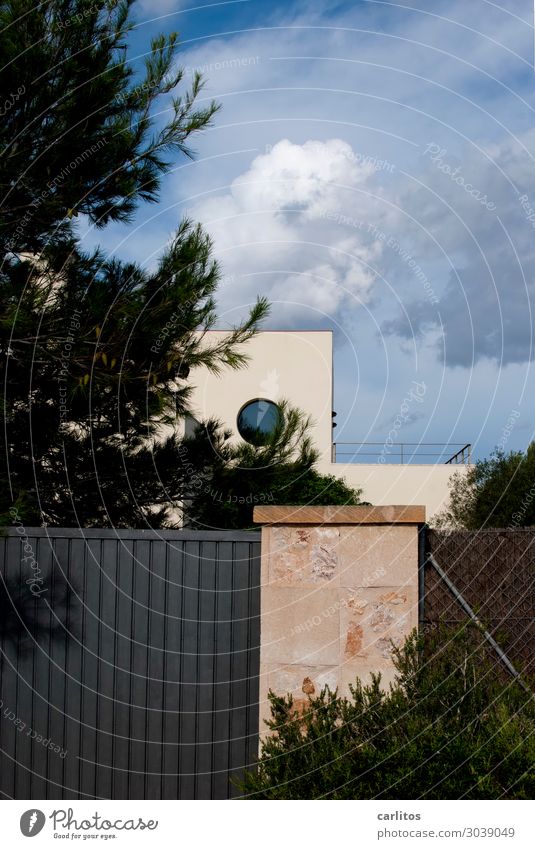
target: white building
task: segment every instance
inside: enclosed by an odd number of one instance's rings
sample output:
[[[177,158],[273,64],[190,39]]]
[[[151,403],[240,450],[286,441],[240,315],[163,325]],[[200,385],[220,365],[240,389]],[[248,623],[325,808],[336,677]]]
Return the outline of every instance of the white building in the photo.
[[[469,446],[451,446],[443,450],[405,447],[403,458],[399,447],[391,446],[386,453],[377,445],[357,443],[333,444],[333,356],[331,331],[264,331],[258,333],[246,346],[249,362],[247,367],[240,370],[226,369],[218,377],[201,368],[191,372],[190,381],[195,388],[191,397],[191,409],[196,419],[218,418],[237,440],[243,437],[254,442],[277,416],[276,402],[283,399],[312,417],[311,437],[320,455],[317,467],[320,472],[344,478],[349,485],[363,488],[363,499],[375,505],[410,504],[425,505],[429,519],[443,506],[448,496],[448,482],[454,469],[453,462],[469,463]],[[442,458],[437,462],[415,462],[421,455],[435,452]],[[209,331],[211,338],[215,334],[224,335],[225,331]],[[336,458],[353,460],[349,462],[333,462]],[[459,455],[452,462],[447,463],[457,450]],[[364,455],[370,462],[360,462]],[[368,459],[367,453],[376,455]]]

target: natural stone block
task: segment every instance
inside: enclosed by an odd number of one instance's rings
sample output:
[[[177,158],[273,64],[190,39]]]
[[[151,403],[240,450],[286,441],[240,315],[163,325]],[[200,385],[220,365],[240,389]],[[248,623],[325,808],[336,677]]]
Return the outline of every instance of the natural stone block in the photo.
[[[271,691],[280,696],[292,695],[294,708],[301,713],[305,712],[310,702],[310,698],[318,696],[323,688],[327,687],[334,692],[338,686],[338,666],[325,665],[325,666],[294,665],[262,664],[261,669],[261,687],[260,691],[263,700],[260,706],[260,731],[265,733],[267,729],[264,721],[271,718],[270,702],[266,695]]]
[[[350,684],[354,685],[358,678],[364,686],[371,684],[371,673],[381,673],[381,689],[388,690],[390,683],[394,683],[396,671],[391,661],[381,658],[374,658],[371,662],[366,657],[349,661],[340,665],[338,673],[340,682],[338,691],[339,695],[351,699]]]
[[[269,554],[267,570],[267,582],[272,585],[313,587],[327,584],[339,586],[339,546],[340,538],[339,529],[334,527],[314,527],[300,526],[282,527],[276,526],[269,529]]]
[[[324,587],[312,589],[274,586],[267,586],[262,588],[262,622],[261,629],[262,651],[262,660],[266,663],[322,665],[323,664],[337,664],[339,659],[340,613],[339,592],[338,588]]]
[[[389,660],[391,654],[392,641],[397,645],[401,643],[409,632],[417,625],[418,617],[417,591],[415,587],[402,587],[398,588],[360,588],[340,590],[340,639],[341,661],[351,661],[360,658],[373,658]]]
[[[340,585],[348,587],[390,587],[413,583],[417,573],[418,551],[418,541],[417,528],[413,526],[373,526],[345,527],[340,529],[340,542],[338,550]]]

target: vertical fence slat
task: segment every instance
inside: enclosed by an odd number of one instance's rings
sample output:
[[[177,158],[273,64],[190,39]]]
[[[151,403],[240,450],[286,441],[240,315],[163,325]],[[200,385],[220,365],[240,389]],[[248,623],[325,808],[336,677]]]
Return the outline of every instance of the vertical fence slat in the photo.
[[[183,581],[183,544],[176,542],[171,542],[166,546],[167,568],[165,632],[166,648],[165,668],[166,684],[164,695],[163,732],[164,745],[163,750],[163,784],[162,799],[179,799],[180,739],[180,699],[182,667],[180,650],[181,646],[181,605]]]
[[[216,560],[216,547],[215,542],[208,541],[201,544],[199,570],[199,640],[197,649],[198,659],[197,685],[198,689],[198,711],[196,719],[196,743],[197,799],[212,799],[212,779],[213,765],[212,761],[214,693],[215,627],[215,592],[216,588],[214,564]]]
[[[225,799],[229,797],[230,791],[229,776],[231,736],[230,718],[232,661],[231,651],[232,645],[232,626],[231,622],[232,608],[233,543],[225,541],[218,544],[218,554],[216,578],[216,615],[217,621],[215,653],[216,651],[214,709],[214,737],[213,752],[215,765],[213,791],[215,799]]]
[[[166,546],[164,541],[154,540],[151,544],[150,579],[151,586],[149,616],[149,659],[148,670],[149,682],[147,711],[146,786],[147,798],[162,798],[162,788],[163,712],[165,697],[165,614],[166,580]]]
[[[232,681],[230,766],[231,778],[239,778],[247,758],[247,728],[248,656],[249,617],[248,602],[248,578],[249,548],[247,543],[235,543],[233,561],[233,595],[232,618]]]
[[[47,618],[53,628],[50,643],[50,678],[48,710],[49,714],[47,737],[54,748],[48,748],[48,769],[49,789],[48,798],[57,799],[64,799],[64,761],[55,750],[56,745],[64,749],[64,720],[66,651],[68,636],[66,629],[67,619],[67,610],[70,605],[68,590],[68,566],[70,554],[70,539],[64,538],[55,541],[51,571],[49,592],[42,597],[48,600],[51,608]]]
[[[99,624],[99,617],[101,582],[101,540],[89,539],[85,550],[82,631],[83,656],[82,661],[82,719],[80,731],[80,782],[83,793],[93,797],[99,797],[96,766],[97,744],[99,673],[100,633]]]
[[[136,541],[134,552],[134,603],[132,637],[132,714],[129,769],[130,773],[130,799],[145,799],[145,770],[147,727],[147,703],[149,682],[147,677],[148,661],[148,639],[150,591],[150,541]]]
[[[113,733],[115,705],[113,700],[116,666],[115,660],[116,640],[116,611],[115,598],[117,590],[117,573],[118,561],[117,540],[105,538],[102,542],[100,570],[100,599],[98,620],[99,636],[99,664],[98,727],[96,753],[96,777],[98,792],[103,798],[111,798],[113,781],[112,769],[113,761]]]
[[[21,554],[21,543],[18,536],[6,540],[6,560],[4,572],[4,586],[6,619],[3,632],[1,679],[2,683],[2,707],[0,719],[2,726],[2,763],[6,765],[0,772],[0,777],[2,794],[9,798],[16,798],[16,786],[18,778],[16,774],[16,727],[13,723],[18,714],[18,707],[16,703],[17,687],[17,657],[25,623],[19,621],[18,606],[20,602],[20,593],[17,588],[20,584]]]
[[[134,542],[130,540],[118,540],[118,558],[116,616],[117,643],[116,650],[116,662],[114,692],[114,760],[112,798],[119,799],[129,799],[129,761],[131,726],[131,691],[132,677],[131,668],[133,648],[133,631],[134,555]]]
[[[182,593],[182,620],[180,714],[180,772],[179,793],[181,799],[196,799],[197,784],[196,779],[196,719],[198,707],[198,689],[196,685],[198,670],[199,598],[199,574],[200,542],[187,541],[184,550],[184,583]]]
[[[18,769],[15,777],[14,792],[15,798],[26,798],[31,791],[31,747],[33,694],[32,689],[33,665],[33,645],[36,638],[32,628],[40,608],[37,597],[32,594],[28,582],[32,580],[33,571],[30,566],[30,560],[24,562],[23,557],[35,557],[37,567],[39,558],[35,540],[29,538],[26,544],[21,543],[19,558],[18,587],[11,586],[12,599],[17,605],[21,619],[16,640],[17,649],[16,655],[11,658],[14,668],[10,666],[10,672],[13,677],[15,689],[13,705],[9,707],[9,716],[16,714],[16,718],[7,720],[11,723],[16,723],[17,732],[14,736],[14,750],[13,755],[17,764],[26,765],[27,769]],[[35,588],[38,592],[46,586],[38,584]],[[25,552],[24,547],[29,547],[31,553]]]
[[[54,566],[55,545],[56,541],[45,538],[35,539],[30,536],[30,541],[36,552],[38,565],[44,579],[43,589],[47,589],[40,599],[36,599],[31,615],[36,617],[35,622],[37,635],[29,659],[32,664],[31,678],[32,682],[32,707],[29,721],[31,744],[31,790],[32,798],[50,798],[50,788],[48,782],[48,752],[43,745],[37,742],[38,735],[45,739],[47,735],[49,707],[49,695],[48,691],[51,635],[47,626],[50,622],[49,616],[45,612],[51,593],[51,576]]]
[[[77,757],[80,735],[84,732],[81,725],[82,717],[82,708],[83,686],[81,675],[82,662],[83,582],[85,555],[85,540],[75,538],[71,540],[68,577],[68,589],[70,596],[67,618],[68,635],[66,657],[65,696],[64,709],[66,717],[64,739],[64,798],[83,798],[80,793],[79,780],[80,763]]]

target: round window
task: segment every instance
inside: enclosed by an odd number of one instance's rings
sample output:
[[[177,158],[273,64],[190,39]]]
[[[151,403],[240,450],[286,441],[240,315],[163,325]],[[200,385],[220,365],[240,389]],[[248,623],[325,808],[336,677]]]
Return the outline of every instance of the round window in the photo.
[[[258,399],[248,402],[242,407],[237,417],[237,430],[244,440],[255,446],[261,446],[267,444],[274,431],[280,424],[282,415],[278,405],[266,399]]]

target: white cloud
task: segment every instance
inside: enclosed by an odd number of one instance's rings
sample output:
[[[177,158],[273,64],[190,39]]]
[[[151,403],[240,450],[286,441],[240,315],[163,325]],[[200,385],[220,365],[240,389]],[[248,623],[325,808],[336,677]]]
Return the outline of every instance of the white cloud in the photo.
[[[357,162],[354,152],[346,142],[336,138],[321,142],[311,140],[301,144],[295,144],[286,139],[276,143],[270,151],[255,158],[247,172],[235,178],[226,192],[203,201],[191,208],[191,214],[203,223],[214,239],[216,255],[220,258],[228,282],[221,287],[220,296],[222,307],[229,306],[237,297],[242,301],[252,301],[258,291],[266,291],[275,304],[273,319],[280,325],[294,324],[298,321],[315,324],[330,319],[343,319],[343,311],[369,299],[375,275],[373,266],[381,252],[379,243],[368,235],[367,222],[379,200],[380,187],[373,184],[376,171],[372,164]]]

